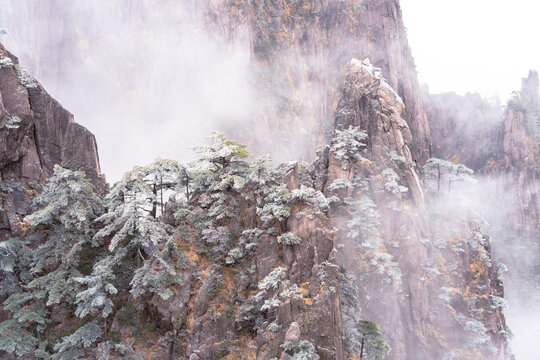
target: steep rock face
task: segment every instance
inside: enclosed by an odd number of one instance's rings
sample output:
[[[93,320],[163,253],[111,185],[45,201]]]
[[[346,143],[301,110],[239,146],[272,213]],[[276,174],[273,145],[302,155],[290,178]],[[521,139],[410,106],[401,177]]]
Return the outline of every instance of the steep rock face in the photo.
[[[495,199],[495,206],[499,206],[499,231],[501,242],[496,249],[502,261],[507,264],[509,269],[508,280],[509,301],[512,306],[511,310],[536,308],[536,304],[528,295],[537,288],[540,259],[540,175],[540,112],[538,92],[538,74],[532,70],[527,77],[523,79],[521,92],[517,93],[507,106],[500,127],[497,143],[498,153],[496,158],[485,166],[485,174],[495,180],[497,192]]]
[[[455,94],[442,94],[426,96],[434,146],[433,148],[434,156],[465,164],[481,175],[485,175],[494,180],[500,190],[499,196],[503,202],[503,194],[511,194],[517,196],[511,222],[519,237],[530,238],[539,233],[538,170],[540,148],[538,144],[539,134],[539,118],[538,75],[535,71],[531,71],[527,78],[523,78],[521,92],[516,92],[503,111],[498,101],[490,101],[483,99],[478,95],[469,94],[463,97]]]
[[[237,1],[224,2],[221,8],[214,11],[209,7],[214,24],[223,24],[232,42],[240,42],[245,34],[251,34],[249,44],[256,62],[260,67],[259,90],[263,97],[275,99],[269,106],[279,105],[278,113],[272,114],[271,109],[260,109],[271,117],[284,120],[268,122],[273,131],[308,147],[307,153],[301,155],[308,159],[314,151],[314,146],[320,145],[327,135],[320,130],[329,128],[333,110],[338,94],[335,90],[339,87],[346,64],[352,57],[359,58],[369,57],[375,66],[382,68],[391,86],[397,90],[406,105],[405,117],[411,128],[415,141],[413,151],[415,159],[422,162],[429,158],[430,148],[429,128],[426,113],[404,27],[399,2],[395,0],[383,1],[361,0],[350,2],[327,0],[319,2],[303,1],[268,2],[258,1],[251,2]],[[317,134],[319,139],[313,142],[313,134]],[[264,125],[261,129],[263,133],[268,130]]]
[[[369,281],[368,285],[358,284],[364,291],[365,304],[362,309],[364,315],[378,323],[389,337],[393,359],[407,358],[428,359],[427,344],[424,326],[428,308],[427,289],[420,279],[425,271],[417,265],[426,262],[426,248],[419,240],[428,236],[427,228],[421,219],[414,219],[411,212],[403,212],[397,216],[393,216],[393,211],[387,207],[393,201],[407,201],[409,206],[422,208],[424,204],[423,194],[407,143],[413,140],[407,122],[402,117],[404,106],[400,98],[370,65],[354,60],[349,65],[342,96],[336,109],[335,124],[336,130],[358,127],[367,131],[366,162],[353,171],[344,171],[342,161],[337,158],[335,152],[330,151],[328,166],[328,181],[325,188],[327,196],[335,195],[332,186],[336,180],[346,177],[351,183],[358,174],[369,180],[369,189],[362,195],[351,193],[351,197],[359,199],[364,195],[372,198],[381,216],[381,234],[372,234],[385,239],[376,246],[383,249],[379,255],[376,250],[366,258],[364,245],[359,247],[358,243],[370,241],[364,236],[351,238],[347,231],[349,223],[341,220],[349,218],[337,209],[334,216],[342,232],[338,242],[345,245],[344,251],[339,252],[342,263],[359,278]],[[407,199],[401,199],[401,194],[388,193],[384,189],[384,178],[381,174],[386,169],[392,169],[399,177],[398,182],[405,184],[410,191]],[[376,268],[366,264],[378,257],[384,259],[389,255],[396,260],[379,260]],[[410,290],[407,299],[399,296],[400,286]],[[390,284],[380,293],[384,277],[392,279]],[[400,258],[396,259],[396,242],[399,243]],[[350,256],[349,248],[356,248],[357,256]],[[382,279],[367,274],[381,272],[382,267]],[[404,279],[392,271],[408,274]],[[358,267],[358,259],[363,259]]]
[[[338,262],[356,277],[360,295],[360,317],[372,320],[379,324],[392,349],[390,359],[432,359],[447,356],[462,359],[504,359],[507,342],[504,332],[506,325],[500,307],[495,304],[502,295],[502,286],[497,274],[497,265],[491,257],[489,240],[477,226],[462,226],[464,213],[452,213],[444,206],[444,200],[438,198],[426,200],[408,145],[412,140],[408,124],[403,118],[404,106],[401,99],[382,77],[380,70],[365,62],[352,60],[349,64],[341,98],[336,109],[334,134],[331,143],[313,166],[311,181],[321,188],[332,204],[330,213],[336,227],[336,245],[338,249]],[[361,147],[361,157],[344,156],[342,144],[348,144],[348,148]],[[351,136],[356,136],[357,144],[352,146]],[[481,315],[477,312],[482,309],[490,309]],[[358,136],[358,128],[364,132],[364,136]],[[427,218],[426,207],[431,215]]]
[[[85,128],[74,122],[73,115],[64,109],[34,80],[18,65],[18,59],[0,45],[0,172],[2,198],[2,213],[0,217],[0,239],[5,239],[12,234],[20,234],[22,218],[31,211],[31,201],[47,177],[51,175],[55,164],[74,170],[84,170],[99,192],[104,193],[106,189],[105,179],[100,170],[96,143],[93,135]]]
[[[508,105],[504,117],[498,141],[499,159],[497,166],[498,173],[502,176],[502,185],[504,189],[518,195],[517,203],[520,205],[517,213],[513,216],[512,223],[517,225],[516,230],[521,238],[531,239],[540,233],[540,192],[539,183],[540,179],[538,170],[540,166],[539,124],[538,115],[539,109],[538,84],[538,73],[530,72],[528,78],[523,79],[521,91],[518,98],[513,99]]]
[[[398,0],[356,0],[348,2],[334,0],[314,1],[258,1],[230,0],[217,2],[205,1],[195,3],[166,1],[157,3],[147,0],[136,3],[107,5],[110,11],[120,14],[122,24],[147,34],[156,18],[163,18],[172,7],[183,9],[182,21],[195,28],[204,28],[213,36],[233,46],[248,50],[251,55],[253,67],[252,80],[256,93],[257,106],[250,122],[228,126],[225,130],[258,152],[271,154],[279,161],[298,158],[311,161],[316,148],[326,143],[332,131],[333,110],[338,99],[338,91],[347,62],[352,58],[370,58],[374,65],[383,69],[391,86],[396,89],[406,105],[404,117],[411,129],[414,140],[410,145],[413,158],[422,163],[430,156],[430,131],[413,61],[409,47]],[[5,25],[15,38],[18,45],[29,44],[31,49],[20,49],[24,54],[24,62],[32,69],[32,73],[57,87],[64,83],[67,69],[82,68],[101,77],[102,68],[93,68],[95,61],[87,61],[98,54],[100,39],[95,37],[96,28],[114,39],[117,35],[109,29],[110,24],[95,16],[96,21],[88,22],[80,18],[80,13],[96,11],[93,6],[51,1],[44,4],[23,3],[6,9]],[[130,80],[119,77],[115,83],[118,93],[129,91]],[[28,31],[12,19],[22,17],[36,26],[40,31]],[[43,21],[43,14],[47,15],[55,21]],[[132,51],[137,52],[140,45],[137,41]],[[265,141],[270,133],[274,141]]]

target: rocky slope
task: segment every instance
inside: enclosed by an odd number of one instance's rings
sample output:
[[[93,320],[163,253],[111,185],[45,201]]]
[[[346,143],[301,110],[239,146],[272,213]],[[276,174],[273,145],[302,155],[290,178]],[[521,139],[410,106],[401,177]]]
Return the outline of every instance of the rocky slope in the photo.
[[[31,77],[19,66],[18,59],[10,53],[0,44],[0,169],[2,211],[0,218],[0,239],[5,240],[12,234],[20,234],[21,230],[22,218],[30,213],[32,198],[39,192],[44,181],[52,174],[54,165],[59,164],[72,170],[84,170],[101,194],[107,189],[104,176],[101,174],[96,143],[93,134],[73,120],[73,116],[57,102]]]
[[[405,118],[410,124],[415,141],[414,156],[424,162],[429,156],[430,149],[428,124],[424,106],[420,93],[411,53],[409,48],[398,2],[394,0],[386,1],[363,0],[350,2],[327,1],[315,2],[308,1],[264,2],[227,1],[215,10],[209,7],[212,24],[227,24],[219,29],[225,30],[229,39],[236,43],[238,34],[250,34],[249,43],[255,61],[260,67],[261,76],[255,80],[264,83],[271,78],[281,86],[259,88],[262,96],[269,96],[275,99],[270,106],[279,105],[279,112],[274,114],[268,107],[260,110],[270,118],[281,118],[281,122],[255,120],[255,126],[260,127],[263,135],[270,127],[271,133],[283,134],[291,139],[300,136],[302,145],[307,145],[310,153],[325,139],[320,130],[330,126],[334,106],[339,94],[334,90],[339,88],[346,62],[353,58],[370,58],[374,65],[382,69],[387,76],[389,84],[397,90],[406,105]],[[319,140],[313,141],[313,134],[319,134]],[[270,148],[262,152],[272,152]]]
[[[335,115],[335,131],[332,142],[319,162],[314,177],[324,175],[319,185],[327,197],[335,200],[330,212],[337,229],[338,261],[356,276],[361,298],[360,314],[378,323],[393,349],[390,355],[391,359],[431,359],[451,356],[461,359],[490,358],[504,360],[507,346],[506,326],[502,309],[496,302],[503,297],[502,283],[498,274],[498,266],[491,256],[489,240],[463,207],[459,211],[448,209],[444,195],[431,193],[427,200],[408,146],[412,138],[407,122],[403,119],[404,108],[402,100],[387,84],[378,70],[369,64],[353,60],[349,65],[343,90]],[[351,161],[340,158],[339,146],[343,132],[355,128],[362,129],[366,135],[361,159]]]

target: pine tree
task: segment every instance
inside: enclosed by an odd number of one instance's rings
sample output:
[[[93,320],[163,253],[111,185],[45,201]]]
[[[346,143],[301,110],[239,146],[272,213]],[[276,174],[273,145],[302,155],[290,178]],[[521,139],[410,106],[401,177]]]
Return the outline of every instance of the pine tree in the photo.
[[[350,170],[350,164],[357,161],[363,161],[366,159],[360,154],[367,144],[363,142],[368,137],[366,132],[359,127],[350,126],[348,129],[340,130],[336,129],[335,134],[333,137],[332,142],[331,150],[335,155],[336,158],[342,162],[342,170]]]
[[[82,275],[79,268],[81,252],[97,245],[93,240],[94,229],[93,222],[102,212],[101,200],[94,192],[93,187],[83,172],[67,170],[57,165],[54,169],[54,173],[44,186],[43,191],[34,201],[38,210],[25,218],[32,228],[32,232],[42,238],[42,243],[35,249],[29,251],[24,241],[14,240],[3,242],[1,248],[10,255],[2,267],[13,274],[17,263],[16,279],[19,283],[19,291],[12,294],[4,303],[4,308],[11,313],[11,318],[0,324],[0,349],[20,356],[32,352],[40,343],[40,349],[45,343],[43,333],[50,322],[49,315],[51,307],[63,303],[71,305],[75,302],[74,294],[81,288],[74,278]]]
[[[449,161],[436,158],[429,158],[424,167],[425,178],[428,183],[428,187],[430,190],[440,192],[442,187],[446,185],[447,187],[447,191],[450,192],[453,183],[466,181],[471,182],[476,182],[476,180],[472,178],[473,171],[462,164],[455,164]]]
[[[360,346],[359,359],[374,360],[384,359],[390,353],[390,348],[387,343],[383,340],[376,324],[373,322],[365,320],[360,320],[357,324],[357,328],[360,335]]]
[[[251,155],[246,149],[245,145],[227,139],[224,134],[218,133],[213,133],[210,137],[211,144],[192,148],[199,154],[200,158],[192,164],[191,171],[194,177],[194,188],[197,193],[205,193],[205,198],[201,205],[207,209],[207,214],[210,220],[209,226],[224,219],[233,217],[236,204],[236,195],[240,193],[244,188],[249,179],[250,171],[250,164],[246,161]]]
[[[157,219],[156,208],[162,205],[160,191],[176,188],[178,184],[179,163],[167,160],[158,160],[147,167],[137,166],[123,176],[122,180],[115,184],[105,199],[106,213],[95,220],[103,225],[93,240],[108,244],[108,255],[94,265],[92,273],[88,276],[77,278],[78,283],[86,285],[86,289],[77,294],[77,309],[76,314],[80,317],[101,312],[101,316],[105,318],[112,312],[113,303],[109,296],[117,294],[117,274],[121,274],[123,279],[132,285],[131,293],[137,296],[157,278],[152,277],[148,267],[158,255],[160,249],[170,242],[173,231],[171,227]],[[157,283],[153,290],[162,291],[162,287],[171,282],[170,278]],[[165,266],[163,275],[172,276],[173,271],[171,267]]]

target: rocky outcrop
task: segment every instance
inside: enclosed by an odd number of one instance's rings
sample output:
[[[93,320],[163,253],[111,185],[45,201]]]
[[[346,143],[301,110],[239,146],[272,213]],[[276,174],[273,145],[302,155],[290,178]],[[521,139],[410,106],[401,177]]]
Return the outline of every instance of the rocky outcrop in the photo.
[[[30,212],[33,197],[39,192],[46,178],[51,175],[55,164],[74,170],[83,170],[92,181],[100,193],[104,193],[108,187],[100,170],[96,141],[92,133],[80,125],[74,122],[73,115],[68,112],[45,91],[42,86],[33,79],[19,66],[17,58],[0,45],[0,170],[2,211],[0,217],[0,239],[4,240],[12,235],[17,235],[21,232],[22,218]]]
[[[534,309],[537,305],[528,296],[537,286],[540,261],[539,241],[540,237],[540,152],[540,112],[538,92],[538,73],[532,70],[522,82],[522,88],[508,103],[499,128],[499,135],[497,139],[497,156],[485,166],[484,172],[489,179],[493,179],[496,189],[493,205],[500,210],[496,212],[500,220],[494,223],[498,224],[498,234],[499,242],[495,248],[501,260],[508,265],[507,284],[510,302],[513,306],[513,310]]]
[[[335,208],[333,217],[341,231],[337,241],[345,246],[338,254],[338,260],[360,280],[359,286],[363,293],[362,315],[380,325],[393,350],[391,354],[393,359],[409,358],[428,359],[427,346],[424,326],[428,309],[427,289],[421,278],[425,276],[424,269],[418,265],[426,262],[426,248],[420,240],[428,237],[428,230],[421,218],[413,219],[413,211],[402,211],[396,216],[391,206],[400,207],[403,201],[409,207],[422,209],[424,205],[423,194],[408,145],[413,140],[408,124],[403,118],[404,110],[403,101],[382,77],[382,73],[365,61],[352,60],[349,64],[342,94],[336,110],[335,123],[336,131],[357,127],[364,130],[367,134],[364,160],[357,168],[344,170],[342,160],[337,158],[335,151],[329,150],[328,178],[324,192],[328,197],[336,195],[335,183],[344,177],[351,183],[360,175],[369,182],[368,189],[359,192],[353,191],[348,195],[356,200],[371,198],[380,216],[380,232],[368,236],[385,238],[372,246],[366,246],[362,244],[376,239],[367,238],[365,232],[358,237],[351,237],[349,224],[358,216],[354,207],[351,214],[343,213],[339,207]],[[391,171],[399,177],[395,181],[407,187],[407,195],[385,190],[385,178],[383,171]],[[401,286],[409,290],[407,298],[399,295]],[[373,272],[383,273],[381,278],[370,276]],[[359,204],[354,204],[363,212],[368,212]],[[339,140],[334,137],[332,147]],[[369,223],[369,218],[360,220]],[[348,249],[355,249],[356,257],[353,252]]]
[[[390,359],[433,359],[452,355],[459,359],[504,359],[508,341],[504,335],[506,325],[501,310],[495,302],[503,296],[501,283],[497,276],[497,265],[491,256],[489,240],[477,227],[462,226],[467,214],[446,210],[443,198],[425,200],[422,186],[409,147],[412,137],[404,115],[404,102],[384,79],[380,70],[365,61],[352,60],[349,64],[335,118],[335,131],[330,144],[312,168],[312,176],[306,180],[323,191],[331,203],[330,215],[336,229],[337,260],[355,275],[359,293],[361,318],[376,321],[392,348]],[[356,149],[360,148],[361,157],[347,156],[343,149]],[[483,316],[478,316],[478,309],[489,309]],[[468,339],[476,339],[472,344]]]
[[[136,308],[128,304],[118,311],[116,317],[123,317],[125,312],[150,315],[151,322],[167,333],[170,344],[150,345],[151,331],[135,340],[135,346],[155,358],[210,359],[289,359],[291,350],[282,346],[287,343],[309,342],[322,360],[344,359],[339,291],[338,270],[335,257],[333,224],[312,193],[304,193],[305,198],[291,198],[287,204],[290,214],[280,221],[276,219],[260,219],[260,208],[265,205],[254,195],[261,185],[249,184],[236,196],[226,191],[224,196],[235,196],[227,200],[233,213],[230,217],[221,217],[214,225],[200,233],[200,220],[207,216],[208,207],[204,204],[210,193],[195,194],[190,202],[194,207],[186,221],[179,225],[173,215],[178,204],[171,202],[164,218],[176,225],[179,233],[175,241],[189,256],[181,284],[172,289],[174,296],[164,299],[158,295],[148,296],[136,302]],[[280,191],[295,193],[307,190],[300,187],[298,163],[290,163],[280,167],[283,184]],[[124,339],[130,339],[132,323],[125,323],[116,329]],[[298,237],[298,242],[288,242],[280,239],[283,234],[293,234]],[[209,236],[213,238],[212,243],[205,241]]]

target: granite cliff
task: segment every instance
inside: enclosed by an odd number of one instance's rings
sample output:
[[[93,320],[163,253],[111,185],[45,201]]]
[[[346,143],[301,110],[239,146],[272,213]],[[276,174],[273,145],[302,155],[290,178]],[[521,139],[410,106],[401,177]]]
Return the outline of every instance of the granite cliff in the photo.
[[[288,162],[275,167],[267,157],[251,157],[243,145],[216,134],[211,145],[201,147],[199,160],[184,165],[164,159],[128,172],[110,191],[100,170],[95,138],[18,65],[18,59],[0,46],[0,163],[2,212],[0,216],[0,240],[26,237],[25,254],[48,245],[64,219],[40,222],[24,217],[49,208],[31,200],[44,190],[45,181],[60,181],[63,169],[83,170],[100,197],[91,221],[84,221],[68,231],[87,230],[80,238],[88,240],[64,254],[81,252],[76,262],[64,264],[61,256],[38,270],[31,262],[7,266],[17,283],[12,290],[7,321],[17,319],[18,324],[4,323],[5,334],[20,334],[20,348],[1,338],[2,358],[30,358],[52,356],[56,358],[249,359],[404,359],[512,359],[506,322],[501,259],[511,266],[510,277],[531,267],[497,248],[510,232],[528,252],[535,249],[539,223],[537,114],[538,110],[538,76],[531,72],[520,94],[501,112],[497,105],[474,96],[421,94],[397,1],[236,1],[184,3],[191,11],[191,21],[232,45],[249,47],[259,103],[249,124],[224,129],[254,150],[311,162]],[[464,163],[483,178],[494,180],[500,194],[517,194],[517,201],[502,216],[511,220],[503,232],[488,228],[464,195],[473,190],[468,169],[456,163]],[[91,53],[90,28],[82,27],[75,34],[63,29],[48,34],[43,48],[54,53],[54,67],[34,59],[31,66],[37,75],[61,80],[65,53],[78,53],[82,60]],[[59,297],[37,291],[40,277],[64,267],[77,274],[76,281],[64,280],[74,294]],[[147,8],[166,5],[143,1],[131,4],[122,16],[144,25]],[[63,8],[59,1],[24,8],[28,19]],[[376,325],[376,346],[364,350],[363,320]],[[20,311],[43,305],[46,326],[21,315]],[[55,13],[69,29],[69,11]],[[22,257],[6,245],[1,250]],[[434,163],[438,178],[429,172]],[[268,133],[278,142],[267,143]],[[176,192],[167,200],[163,193]],[[56,205],[54,195],[46,200]]]
[[[52,175],[54,165],[58,164],[69,169],[85,171],[96,187],[97,191],[103,194],[107,191],[107,185],[100,169],[96,142],[92,133],[74,121],[73,116],[48,94],[43,87],[21,68],[17,58],[0,45],[0,145],[0,177],[2,181],[2,214],[0,218],[0,238],[7,239],[11,234],[18,235],[21,231],[22,218],[32,211],[32,199],[40,190],[46,179]]]

